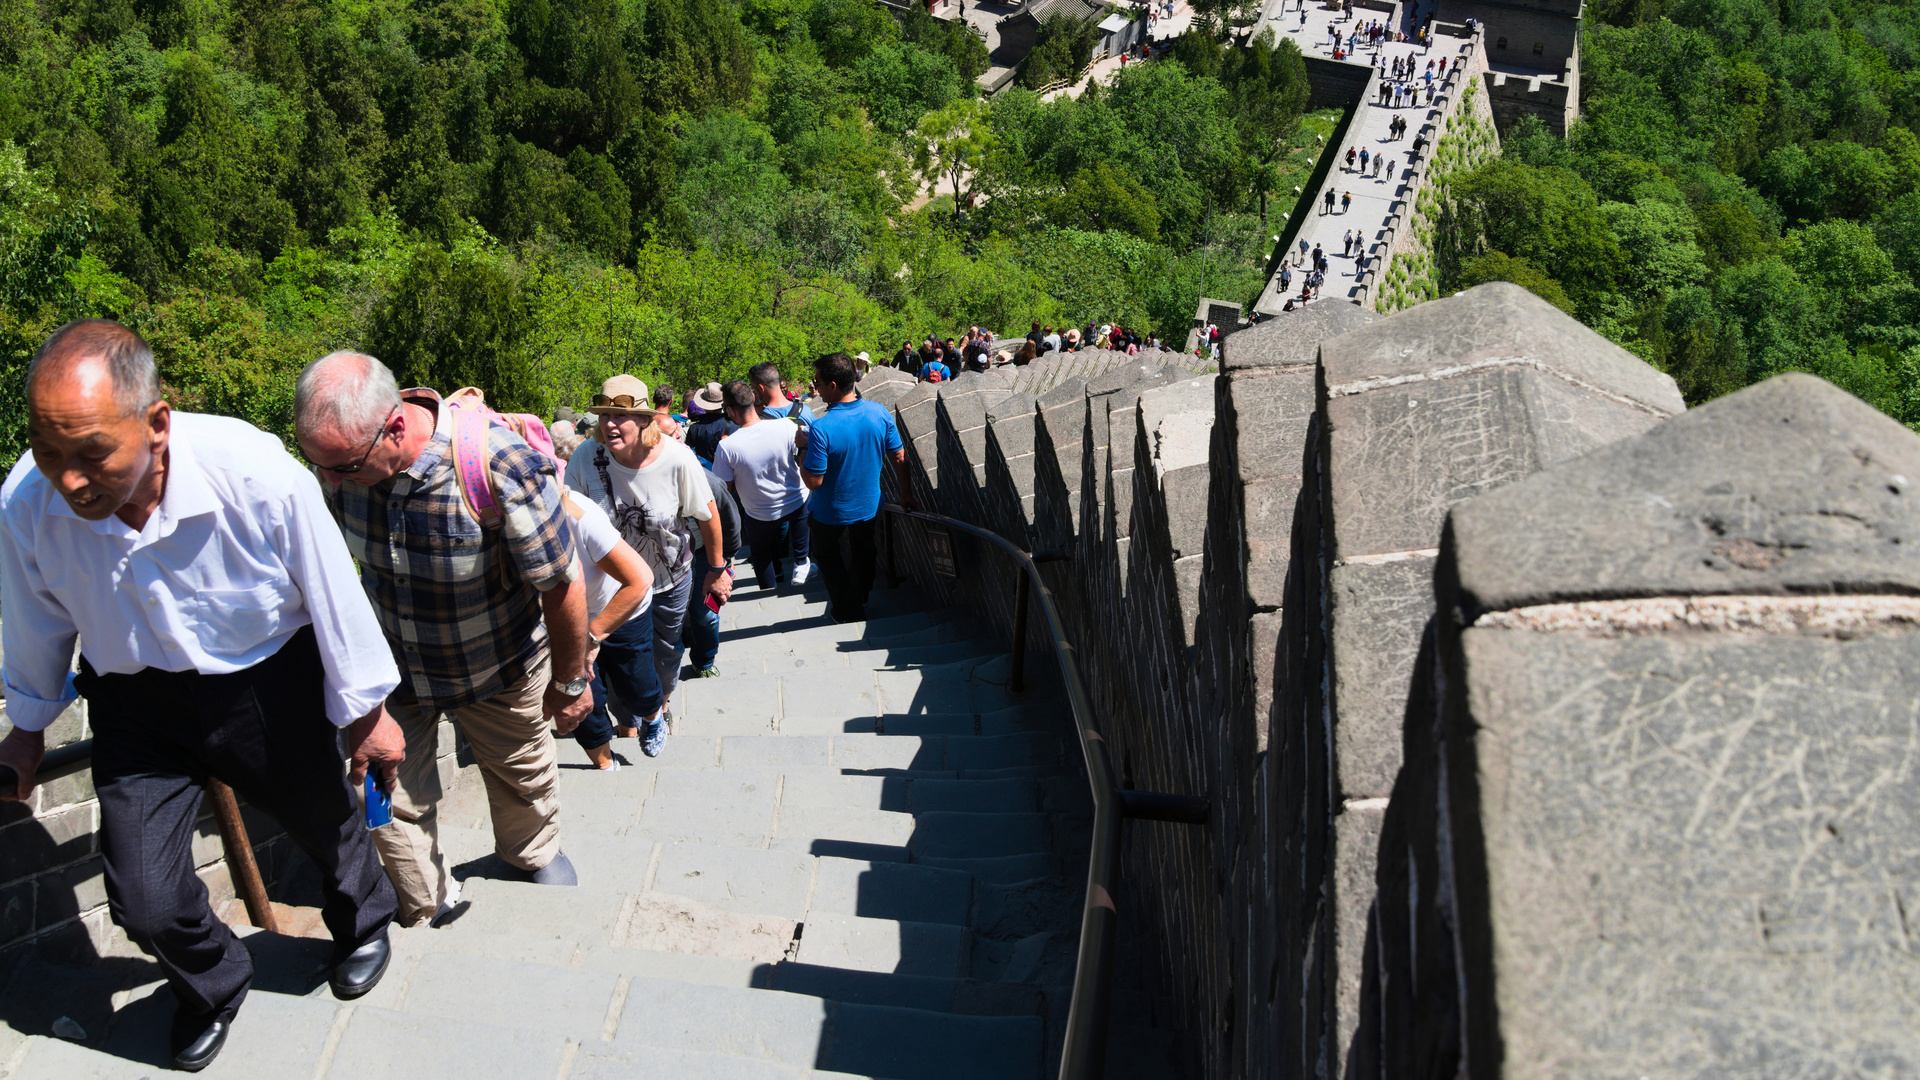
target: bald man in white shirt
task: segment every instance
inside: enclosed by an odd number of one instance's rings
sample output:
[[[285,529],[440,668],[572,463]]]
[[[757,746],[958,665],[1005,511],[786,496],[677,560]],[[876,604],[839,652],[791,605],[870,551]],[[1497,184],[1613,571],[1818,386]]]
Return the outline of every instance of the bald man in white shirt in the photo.
[[[81,320],[57,330],[37,351],[27,377],[29,454],[15,464],[0,491],[1,676],[12,730],[0,744],[0,762],[20,778],[5,800],[28,798],[44,749],[44,729],[80,695],[88,699],[109,911],[132,940],[155,958],[178,999],[171,1046],[175,1067],[196,1072],[217,1057],[252,978],[250,954],[211,910],[195,872],[190,841],[207,778],[219,778],[282,825],[320,871],[326,898],[322,915],[335,941],[332,990],[344,1000],[370,991],[387,968],[395,895],[376,857],[353,787],[370,767],[390,785],[405,740],[382,704],[399,681],[396,666],[316,481],[273,437],[235,419],[173,412],[161,398],[151,350],[134,332],[107,320]],[[79,673],[68,677],[76,639],[80,642]]]

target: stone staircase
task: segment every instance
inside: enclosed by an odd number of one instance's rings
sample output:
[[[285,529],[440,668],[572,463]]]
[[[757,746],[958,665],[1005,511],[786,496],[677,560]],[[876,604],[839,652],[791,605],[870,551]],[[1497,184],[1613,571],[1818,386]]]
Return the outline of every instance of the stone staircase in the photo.
[[[683,683],[667,753],[649,761],[629,739],[616,742],[624,769],[596,772],[571,740],[562,740],[563,845],[581,874],[577,889],[508,882],[493,858],[483,791],[464,784],[443,804],[442,839],[464,882],[460,914],[443,928],[396,931],[394,965],[374,993],[351,1005],[334,1001],[321,981],[326,941],[255,932],[246,939],[259,967],[255,988],[211,1077],[736,1077],[1037,1078],[1054,1073],[1071,989],[1092,806],[1054,667],[1035,655],[1024,694],[1008,690],[1009,657],[975,617],[931,608],[912,588],[876,593],[866,624],[832,625],[817,584],[805,595],[744,588],[724,610],[720,678]],[[17,968],[0,1009],[0,1074],[19,1080],[144,1077],[163,1067],[172,996],[137,957],[78,966],[29,960]],[[1177,1039],[1151,1021],[1172,1011],[1122,980],[1111,1075],[1176,1076]],[[78,1039],[51,1038],[57,1014],[81,1025]]]

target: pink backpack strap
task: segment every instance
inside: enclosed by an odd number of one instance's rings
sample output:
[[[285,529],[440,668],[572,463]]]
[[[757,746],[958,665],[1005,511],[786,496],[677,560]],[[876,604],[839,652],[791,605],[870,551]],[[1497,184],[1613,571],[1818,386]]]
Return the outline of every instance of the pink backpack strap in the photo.
[[[487,445],[491,420],[484,404],[451,397],[443,404],[452,411],[452,454],[464,501],[469,511],[483,527],[498,526],[501,516],[493,490]]]

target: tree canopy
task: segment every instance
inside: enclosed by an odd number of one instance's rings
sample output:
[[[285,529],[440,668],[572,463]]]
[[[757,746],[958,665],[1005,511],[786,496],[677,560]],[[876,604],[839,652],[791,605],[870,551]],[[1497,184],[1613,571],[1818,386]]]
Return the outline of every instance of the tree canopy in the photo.
[[[240,415],[284,434],[298,366],[334,347],[366,348],[411,383],[484,385],[502,407],[543,411],[580,400],[614,370],[684,387],[769,359],[795,364],[820,351],[864,349],[968,326],[1102,319],[1178,335],[1200,291],[1256,294],[1266,230],[1257,213],[1306,103],[1304,67],[1292,45],[1195,37],[1185,62],[1132,65],[1114,84],[1047,101],[1018,88],[987,102],[975,84],[990,62],[982,39],[963,23],[862,0],[378,0],[343,5],[311,0],[79,0],[0,6],[0,384],[0,443],[21,449],[20,374],[33,346],[62,321],[87,314],[121,318],[150,337],[174,402]],[[1093,45],[1087,24],[1048,24],[1045,56],[1076,73]]]

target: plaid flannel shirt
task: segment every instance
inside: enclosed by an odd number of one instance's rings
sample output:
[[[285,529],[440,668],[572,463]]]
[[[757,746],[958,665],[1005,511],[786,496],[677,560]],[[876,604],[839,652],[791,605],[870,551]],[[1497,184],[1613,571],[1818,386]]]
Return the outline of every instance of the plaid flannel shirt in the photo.
[[[525,677],[528,665],[546,639],[539,593],[573,580],[580,573],[571,521],[563,508],[553,463],[503,425],[490,426],[487,446],[494,490],[503,517],[499,528],[484,529],[467,509],[451,451],[451,415],[433,391],[415,388],[402,395],[438,412],[435,430],[427,447],[408,469],[370,488],[347,482],[332,490],[330,502],[402,675],[398,696],[432,708],[451,709],[488,699]]]

